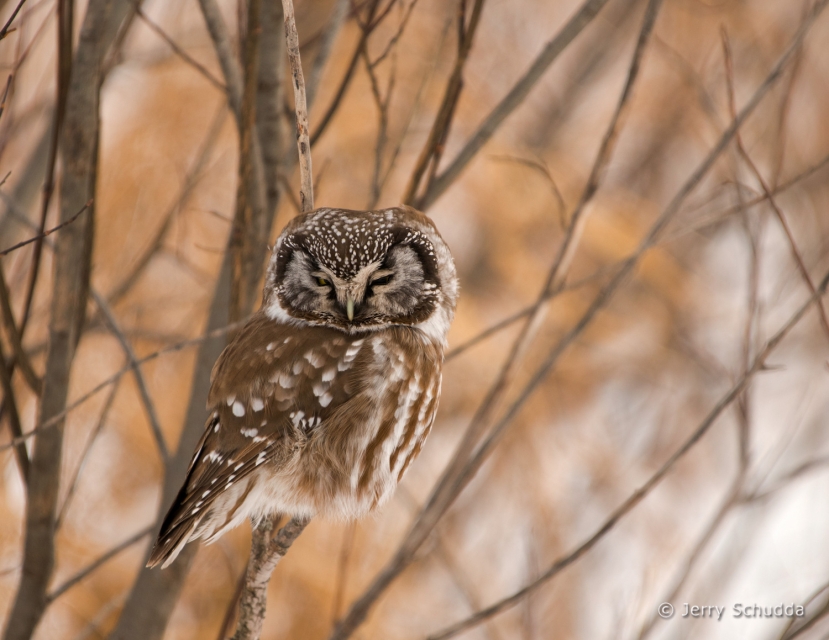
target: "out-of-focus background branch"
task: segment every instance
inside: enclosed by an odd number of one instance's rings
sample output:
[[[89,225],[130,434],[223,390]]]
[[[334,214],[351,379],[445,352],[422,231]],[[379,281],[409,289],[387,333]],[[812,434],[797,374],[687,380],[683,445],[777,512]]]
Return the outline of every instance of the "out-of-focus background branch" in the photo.
[[[827,82],[828,1],[544,0],[295,0],[315,177],[301,181],[293,94],[281,3],[268,0],[82,0],[0,1],[0,617],[4,638],[117,638],[121,640],[227,638],[233,633],[252,532],[243,526],[211,546],[190,545],[167,571],[143,569],[152,538],[179,485],[203,427],[210,369],[228,337],[258,304],[268,246],[313,188],[315,206],[358,208],[414,203],[432,216],[456,256],[463,292],[450,339],[440,411],[429,441],[393,499],[376,517],[355,524],[312,520],[272,575],[262,638],[735,638],[823,638],[829,633],[829,522],[822,508],[829,485],[829,361],[823,277],[829,268]],[[734,606],[804,605],[803,617],[734,618]],[[681,616],[685,603],[727,607],[722,621]],[[663,601],[676,607],[673,619],[658,616]]]

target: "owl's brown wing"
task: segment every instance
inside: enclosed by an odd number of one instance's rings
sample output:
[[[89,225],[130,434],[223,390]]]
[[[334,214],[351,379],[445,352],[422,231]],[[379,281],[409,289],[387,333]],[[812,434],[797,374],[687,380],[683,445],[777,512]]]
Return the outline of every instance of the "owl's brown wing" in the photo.
[[[223,352],[214,367],[208,407],[212,412],[188,470],[187,477],[165,518],[147,566],[169,565],[189,539],[211,537],[233,520],[235,506],[218,513],[212,508],[218,497],[225,495],[265,462],[273,464],[289,454],[294,445],[346,405],[365,388],[365,380],[359,375],[363,339],[325,328],[299,328],[274,322],[263,314],[256,314]],[[242,494],[236,502],[236,508],[246,496]]]

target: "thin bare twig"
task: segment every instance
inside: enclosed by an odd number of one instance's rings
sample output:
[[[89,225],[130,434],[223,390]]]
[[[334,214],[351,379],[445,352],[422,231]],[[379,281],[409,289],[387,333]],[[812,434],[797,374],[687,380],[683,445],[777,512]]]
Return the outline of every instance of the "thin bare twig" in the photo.
[[[0,343],[0,382],[2,386],[4,396],[3,407],[7,410],[12,441],[16,442],[14,449],[18,467],[24,484],[28,484],[31,462],[23,438],[23,433],[10,373],[10,368],[6,360],[1,341]]]
[[[0,99],[0,118],[5,110],[6,103],[12,84],[14,73],[9,74],[4,92],[3,91],[2,99]]]
[[[217,110],[211,125],[201,147],[195,156],[195,160],[187,172],[180,190],[176,198],[161,217],[163,221],[149,243],[124,277],[112,289],[107,295],[107,299],[110,305],[117,303],[128,293],[160,249],[177,213],[180,212],[202,177],[208,159],[218,140],[221,130],[226,118],[226,106],[224,101]]]
[[[428,177],[428,182],[425,188],[427,192],[435,176],[463,86],[463,71],[471,49],[483,9],[484,0],[475,0],[468,27],[465,23],[464,1],[459,4],[458,18],[459,24],[458,51],[454,67],[446,86],[441,104],[435,117],[431,130],[413,170],[402,200],[408,204],[414,204],[423,177],[430,165],[432,169]]]
[[[785,216],[776,201],[771,188],[745,149],[739,131],[735,138],[737,149],[759,183],[786,236],[793,257],[800,273],[809,290],[814,293],[816,289],[804,261]],[[734,99],[733,78],[733,63],[727,34],[724,29],[721,33],[724,53],[729,101],[729,107],[733,117],[736,108]],[[818,301],[818,305],[820,321],[825,334],[829,339],[829,319],[822,301]]]
[[[318,140],[327,128],[336,113],[349,86],[358,62],[360,58],[361,52],[372,30],[377,23],[373,20],[380,0],[369,0],[366,23],[373,26],[369,28],[362,29],[361,37],[350,60],[346,71],[330,104],[310,138],[310,142],[311,146],[315,145]]]
[[[170,456],[156,410],[148,389],[142,372],[138,364],[138,359],[131,345],[121,329],[110,307],[99,293],[93,289],[91,295],[99,308],[110,330],[120,344],[133,371],[141,399],[162,461],[166,464]]]
[[[25,4],[26,0],[20,0],[13,11],[11,15],[5,24],[0,31],[0,41],[4,39],[10,32],[15,30],[10,30],[10,26],[14,20],[24,4]]]
[[[172,51],[186,63],[191,66],[209,82],[223,93],[228,93],[228,87],[211,73],[207,68],[192,57],[181,47],[155,22],[146,15],[141,8],[139,3],[135,2],[135,9],[137,16],[170,47]]]
[[[347,15],[350,4],[349,0],[337,0],[328,22],[321,36],[320,43],[306,85],[306,95],[308,112],[312,110],[324,69],[332,51],[334,42],[341,29]]]
[[[66,227],[76,221],[93,203],[93,198],[85,203],[81,209],[67,220],[48,230],[43,231],[37,235],[20,242],[12,246],[0,251],[0,256],[4,256],[29,244],[41,241],[53,233]]]
[[[234,56],[229,34],[216,0],[199,0],[200,7],[213,43],[224,76],[226,90],[230,107],[238,122],[241,117],[243,86],[242,72],[237,61]]]
[[[90,564],[50,592],[47,597],[49,603],[53,602],[67,591],[80,582],[115,556],[122,552],[142,539],[153,531],[152,525],[143,529],[105,553]]]
[[[430,636],[428,640],[445,640],[479,624],[510,608],[582,557],[653,490],[671,470],[704,436],[722,413],[739,395],[754,375],[763,369],[766,359],[806,314],[811,307],[824,293],[829,282],[829,272],[823,279],[817,293],[810,296],[759,351],[750,366],[721,398],[685,441],[642,486],[632,493],[620,506],[616,508],[594,533],[571,552],[556,561],[537,579],[508,597],[466,619]]]
[[[302,212],[312,211],[314,207],[313,182],[311,154],[311,143],[309,137],[308,115],[304,79],[300,57],[299,42],[292,0],[282,0],[288,59],[291,67],[296,117],[296,131],[299,160],[300,180],[300,203]]]
[[[402,36],[405,31],[407,25],[418,0],[412,0],[406,9],[397,31],[387,44],[383,51],[373,60],[368,65],[373,68],[376,67],[386,59]]]
[[[382,94],[377,76],[369,60],[367,49],[364,48],[362,54],[366,69],[369,76],[374,101],[378,111],[378,130],[374,158],[374,167],[371,184],[371,194],[367,209],[373,209],[379,200],[381,187],[381,173],[383,154],[387,138],[388,124],[388,108],[394,85],[394,72],[390,76],[388,87],[385,98]]]
[[[116,396],[120,385],[118,380],[113,384],[109,394],[106,399],[102,408],[96,425],[89,436],[77,465],[68,484],[68,488],[62,504],[57,512],[55,524],[56,531],[60,530],[62,523],[75,495],[81,474],[85,466],[91,451],[105,425]]]
[[[345,597],[349,563],[353,550],[357,527],[357,520],[344,524],[343,540],[340,551],[335,578],[334,594],[332,600],[331,628],[333,629],[336,625],[341,613]]]
[[[42,391],[42,381],[35,373],[29,358],[22,346],[20,334],[15,322],[11,302],[9,289],[6,282],[5,271],[0,262],[0,315],[13,351],[13,358],[30,389],[38,396]],[[6,374],[11,378],[13,367],[11,363]]]

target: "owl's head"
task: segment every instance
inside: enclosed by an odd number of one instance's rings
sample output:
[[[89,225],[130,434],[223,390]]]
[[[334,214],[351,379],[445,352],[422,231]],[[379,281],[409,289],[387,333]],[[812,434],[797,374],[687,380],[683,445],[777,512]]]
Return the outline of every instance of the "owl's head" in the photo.
[[[354,211],[338,209],[320,209],[297,217],[289,223],[276,242],[267,273],[262,307],[270,317],[276,320],[333,327],[350,333],[396,325],[416,326],[433,338],[443,342],[454,312],[458,287],[454,264],[449,250],[432,222],[423,214],[409,207],[397,207],[376,211]]]

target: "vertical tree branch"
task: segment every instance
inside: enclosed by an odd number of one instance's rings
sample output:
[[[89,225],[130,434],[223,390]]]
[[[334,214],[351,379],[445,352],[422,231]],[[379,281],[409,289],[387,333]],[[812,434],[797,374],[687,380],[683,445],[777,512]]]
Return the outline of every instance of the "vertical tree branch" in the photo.
[[[312,211],[314,206],[312,167],[305,85],[300,56],[299,41],[296,25],[292,0],[282,0],[285,33],[288,57],[291,67],[296,117],[296,129],[300,176],[300,203],[302,212]]]
[[[106,47],[102,37],[112,6],[112,0],[90,0],[84,20],[67,90],[66,111],[60,146],[63,168],[60,209],[61,222],[67,220],[95,195],[99,129],[99,105],[102,65]],[[5,640],[26,640],[31,637],[47,605],[46,591],[55,561],[54,532],[62,453],[63,429],[56,428],[43,431],[36,438],[28,488],[24,557],[21,581],[4,634]],[[78,222],[65,228],[57,237],[55,244],[54,275],[44,391],[40,401],[38,421],[42,423],[65,409],[68,390],[70,369],[83,324],[88,291],[94,226],[94,205],[84,212]]]
[[[256,126],[256,108],[259,73],[260,11],[262,0],[248,0],[246,37],[243,45],[244,65],[244,83],[239,118],[239,175],[237,189],[235,215],[230,234],[229,250],[231,254],[231,299],[230,322],[238,321],[252,308],[257,295],[258,277],[254,280],[251,275],[257,272],[261,264],[260,252],[254,249],[262,243],[265,236],[263,213],[266,205],[262,164],[254,161],[254,142],[258,137]]]
[[[283,119],[284,91],[283,87],[285,60],[285,46],[281,28],[283,17],[281,2],[266,2],[262,5],[259,74],[256,110],[256,120],[258,135],[261,144],[266,203],[266,218],[272,223],[278,209],[280,192],[279,176],[284,134],[282,125]]]

